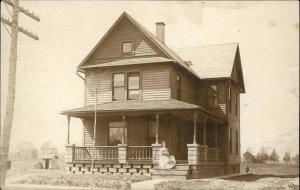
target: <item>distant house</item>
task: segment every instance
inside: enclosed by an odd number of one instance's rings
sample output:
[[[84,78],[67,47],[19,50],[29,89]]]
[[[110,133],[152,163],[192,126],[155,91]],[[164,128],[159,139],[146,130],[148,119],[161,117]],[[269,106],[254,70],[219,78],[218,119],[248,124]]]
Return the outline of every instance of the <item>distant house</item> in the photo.
[[[13,159],[16,160],[28,160],[37,159],[38,155],[38,151],[31,143],[24,141],[23,141],[16,147],[16,151],[14,153]]]
[[[244,161],[252,163],[256,163],[257,161],[254,155],[251,153],[247,151],[247,153],[246,151],[243,155]]]
[[[202,46],[178,49],[170,49],[165,43],[165,24],[161,22],[156,23],[156,37],[133,18],[124,12],[77,68],[78,74],[84,81],[84,95],[85,101],[83,107],[63,111],[62,114],[67,116],[68,122],[68,134],[65,159],[66,163],[66,171],[70,173],[91,173],[91,167],[93,143],[95,137],[96,149],[94,153],[95,167],[93,172],[102,173],[113,173],[147,175],[157,178],[202,178],[239,172],[241,159],[240,146],[240,94],[245,93],[245,88],[242,70],[239,45],[236,43]],[[167,172],[156,167],[159,159],[159,151],[162,145],[162,141],[166,141],[170,154],[174,155],[177,161],[177,167]],[[71,145],[69,140],[70,124],[70,117],[81,119],[84,125],[82,146]],[[183,38],[188,34],[179,32],[177,38]],[[95,111],[98,117],[94,123]],[[96,122],[96,134],[94,134],[94,126]]]
[[[41,158],[43,161],[43,165],[45,169],[57,169],[58,167],[58,161],[57,148],[53,146],[51,142],[46,142],[40,147],[41,151]]]

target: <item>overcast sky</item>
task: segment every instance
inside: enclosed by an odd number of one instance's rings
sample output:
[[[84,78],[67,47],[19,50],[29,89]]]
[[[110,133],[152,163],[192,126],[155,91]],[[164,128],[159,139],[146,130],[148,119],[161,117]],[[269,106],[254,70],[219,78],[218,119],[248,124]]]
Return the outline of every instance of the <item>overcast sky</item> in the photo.
[[[238,42],[240,46],[240,51],[246,89],[246,93],[241,95],[241,144],[243,153],[250,146],[255,154],[263,144],[270,151],[274,146],[281,155],[286,151],[293,153],[298,152],[299,146],[299,48],[299,3],[295,1],[257,2],[162,2],[145,2],[61,1],[21,1],[20,5],[37,13],[42,21],[37,22],[20,13],[19,24],[38,34],[40,40],[36,41],[19,32],[18,50],[17,83],[14,120],[11,138],[11,150],[22,141],[32,142],[38,149],[47,139],[63,151],[67,136],[67,117],[59,114],[62,110],[83,106],[83,82],[76,74],[76,68],[79,64],[120,15],[125,11],[155,34],[155,22],[162,21],[166,23],[166,44],[172,48],[190,47],[200,45]],[[10,43],[10,36],[1,24],[1,126],[2,126],[6,100],[9,51]],[[80,119],[71,119],[71,142],[81,145],[82,139],[82,125]],[[7,18],[9,14],[1,2],[1,13]]]

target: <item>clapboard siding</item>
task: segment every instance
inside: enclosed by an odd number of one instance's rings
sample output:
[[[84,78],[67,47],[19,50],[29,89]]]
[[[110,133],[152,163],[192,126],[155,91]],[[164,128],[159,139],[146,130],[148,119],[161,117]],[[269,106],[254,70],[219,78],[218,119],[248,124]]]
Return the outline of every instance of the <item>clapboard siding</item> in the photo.
[[[206,109],[215,115],[220,118],[226,119],[226,82],[223,80],[220,80],[216,81],[202,81],[198,86],[196,94],[197,104]],[[211,85],[217,85],[218,99],[218,107],[216,108],[207,108],[207,88]]]
[[[228,160],[229,163],[235,164],[239,164],[241,161],[240,142],[240,103],[239,92],[238,87],[234,85],[230,85],[230,86],[232,90],[232,107],[231,112],[228,108],[227,111],[228,128],[229,126],[232,130],[232,153],[229,153]],[[237,92],[238,96],[237,103],[238,104],[237,109],[237,113],[236,113],[234,101],[234,96]],[[238,154],[236,151],[236,144],[237,140],[236,135],[236,131],[238,131]],[[229,145],[230,147],[230,142]]]
[[[120,22],[109,35],[96,50],[87,61],[86,65],[93,64],[96,60],[98,61],[117,58],[132,57],[139,56],[152,55],[161,54],[160,50],[127,18],[123,18]],[[125,41],[134,41],[134,53],[129,55],[123,54],[121,52],[121,43]]]
[[[112,67],[107,71],[103,70],[102,74],[96,78],[92,76],[94,76],[92,71],[86,71],[85,90],[85,102],[86,106],[95,104],[95,83],[99,87],[97,95],[98,99],[98,103],[108,102],[112,102],[112,77],[113,73],[117,73],[124,72],[125,74],[129,72],[140,72],[141,88],[141,99],[144,100],[170,99],[171,94],[170,83],[170,73],[169,66],[164,64],[156,64],[158,65],[144,66]]]
[[[172,67],[170,71],[171,77],[170,76],[171,84],[171,96],[173,99],[177,99],[177,75],[178,73],[181,77],[181,101],[182,101],[195,104],[196,103],[195,100],[196,87],[198,82],[190,76],[191,75],[187,73],[178,68]]]
[[[106,119],[98,117],[97,120],[96,134],[96,138],[95,145],[98,146],[103,146],[107,145],[107,141],[108,131],[107,132],[108,126],[108,122]],[[92,146],[93,144],[93,138],[94,134],[93,132],[94,124],[94,120],[92,119],[84,119],[85,124],[84,129],[84,146]]]

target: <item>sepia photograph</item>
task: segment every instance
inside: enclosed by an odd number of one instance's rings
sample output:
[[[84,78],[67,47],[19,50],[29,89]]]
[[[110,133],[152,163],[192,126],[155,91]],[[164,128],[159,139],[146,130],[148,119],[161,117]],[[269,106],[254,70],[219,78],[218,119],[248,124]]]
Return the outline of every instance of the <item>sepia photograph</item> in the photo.
[[[134,190],[299,190],[299,2],[295,0],[287,1],[145,1],[61,0],[2,0],[1,5],[1,117],[0,144],[0,190],[110,190],[115,189]]]

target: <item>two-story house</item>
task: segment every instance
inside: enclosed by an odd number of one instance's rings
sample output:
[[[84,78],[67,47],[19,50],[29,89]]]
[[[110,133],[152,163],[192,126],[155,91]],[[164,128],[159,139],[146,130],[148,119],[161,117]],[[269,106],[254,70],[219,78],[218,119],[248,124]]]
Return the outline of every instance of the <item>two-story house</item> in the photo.
[[[151,33],[128,14],[124,12],[81,63],[78,67],[77,73],[84,81],[85,103],[83,107],[61,112],[68,117],[68,144],[66,148],[66,170],[70,173],[92,173],[91,168],[93,140],[95,136],[94,173],[115,173],[151,175],[154,179],[168,175],[185,178],[200,178],[239,172],[240,160],[240,94],[245,92],[239,48],[237,43],[194,47],[171,50],[165,43],[165,24],[161,22],[156,23],[156,36]],[[177,161],[177,166],[167,173],[155,167],[159,159],[158,154],[162,141],[166,141],[170,154],[174,155]],[[70,117],[80,118],[83,123],[83,146],[76,146],[69,143]]]

